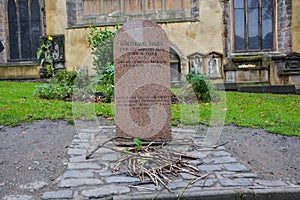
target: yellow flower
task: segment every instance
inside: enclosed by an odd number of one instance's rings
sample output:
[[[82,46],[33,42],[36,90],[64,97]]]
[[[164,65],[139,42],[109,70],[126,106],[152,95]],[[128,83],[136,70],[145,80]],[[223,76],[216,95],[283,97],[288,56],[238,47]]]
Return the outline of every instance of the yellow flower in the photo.
[[[50,36],[48,36],[48,40],[51,41],[54,39]]]

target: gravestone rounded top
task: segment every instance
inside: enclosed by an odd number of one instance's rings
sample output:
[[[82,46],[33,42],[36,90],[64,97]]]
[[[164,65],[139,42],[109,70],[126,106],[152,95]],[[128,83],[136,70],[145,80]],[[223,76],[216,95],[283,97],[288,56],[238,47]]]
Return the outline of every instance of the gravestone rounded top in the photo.
[[[116,110],[115,115],[117,136],[124,137],[136,137],[141,139],[154,140],[162,140],[171,138],[171,131],[170,108],[171,103],[170,86],[170,62],[169,41],[167,36],[163,29],[156,23],[148,20],[140,19],[128,22],[119,29],[114,42],[115,85],[115,102]]]
[[[114,60],[115,60],[123,56],[128,56],[127,53],[137,50],[141,50],[143,48],[148,48],[148,49],[152,48],[158,50],[159,48],[161,52],[169,55],[169,41],[167,36],[164,30],[155,22],[143,19],[138,19],[127,22],[119,29],[115,38],[114,47],[119,46],[122,48],[114,48]],[[169,63],[166,64],[169,65]]]

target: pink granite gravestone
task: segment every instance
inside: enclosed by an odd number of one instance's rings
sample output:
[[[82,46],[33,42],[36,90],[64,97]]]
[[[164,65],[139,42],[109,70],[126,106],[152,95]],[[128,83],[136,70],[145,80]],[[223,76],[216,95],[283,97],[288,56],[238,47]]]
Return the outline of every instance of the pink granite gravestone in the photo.
[[[160,26],[154,22],[147,20],[139,19],[137,20],[129,21],[120,28],[116,36],[114,44],[115,85],[115,111],[116,135],[120,137],[138,138],[145,140],[164,140],[171,139],[171,129],[170,108],[171,104],[170,83],[170,62],[169,41],[166,34]]]

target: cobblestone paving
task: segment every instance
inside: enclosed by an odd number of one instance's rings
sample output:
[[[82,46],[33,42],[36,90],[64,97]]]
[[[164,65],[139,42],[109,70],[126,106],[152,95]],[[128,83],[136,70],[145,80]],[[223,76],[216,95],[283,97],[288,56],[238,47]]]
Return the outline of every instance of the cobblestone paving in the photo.
[[[174,193],[168,192],[165,188],[151,184],[145,184],[140,187],[130,187],[141,181],[137,178],[128,176],[125,171],[121,170],[112,174],[112,169],[118,160],[122,155],[118,152],[105,148],[101,148],[88,160],[85,159],[86,153],[96,146],[114,137],[115,127],[101,127],[98,129],[82,129],[75,137],[68,151],[69,159],[67,170],[63,175],[58,189],[54,191],[44,193],[41,198],[45,200],[54,199],[97,199],[106,198],[123,199],[122,197],[130,199],[140,197],[146,199],[151,199],[162,196],[176,199],[183,194],[200,193],[209,191],[213,193],[233,189],[238,192],[250,189],[275,189],[275,191],[279,188],[300,188],[300,187],[287,182],[268,180],[260,180],[258,176],[241,163],[227,151],[224,146],[210,147],[206,147],[192,146],[188,141],[192,141],[197,144],[201,144],[203,137],[199,136],[194,130],[180,129],[173,129],[172,137],[172,142],[168,143],[167,148],[175,150],[197,158],[196,160],[190,161],[191,165],[198,167],[202,174],[208,176],[198,180],[191,184],[191,181],[198,177],[185,173],[181,173],[179,177],[174,177],[168,186]],[[11,196],[6,200],[21,199],[31,199],[29,195],[23,198],[19,198]],[[110,147],[117,147],[112,142]]]

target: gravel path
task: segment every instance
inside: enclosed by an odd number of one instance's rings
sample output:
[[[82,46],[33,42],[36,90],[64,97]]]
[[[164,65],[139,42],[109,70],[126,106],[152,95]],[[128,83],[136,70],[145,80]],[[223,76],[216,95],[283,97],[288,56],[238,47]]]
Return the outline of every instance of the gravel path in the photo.
[[[67,150],[77,132],[76,127],[64,121],[54,121],[44,120],[29,124],[25,123],[13,128],[0,126],[0,165],[1,169],[0,174],[0,199],[7,195],[13,195],[17,194],[28,195],[34,194],[39,195],[46,191],[50,191],[56,188],[60,181],[60,177],[66,169],[67,159]],[[259,129],[253,129],[237,127],[232,125],[224,127],[219,143],[227,142],[225,146],[238,160],[259,175],[260,178],[265,179],[289,181],[293,183],[300,183],[300,140],[296,137],[288,137],[271,134]],[[195,127],[198,131],[206,128],[205,126]]]

